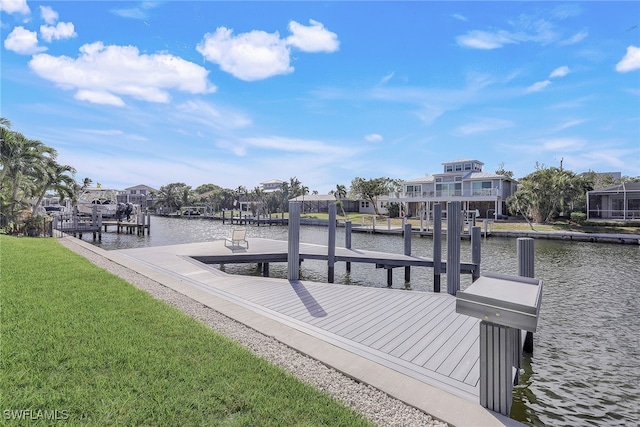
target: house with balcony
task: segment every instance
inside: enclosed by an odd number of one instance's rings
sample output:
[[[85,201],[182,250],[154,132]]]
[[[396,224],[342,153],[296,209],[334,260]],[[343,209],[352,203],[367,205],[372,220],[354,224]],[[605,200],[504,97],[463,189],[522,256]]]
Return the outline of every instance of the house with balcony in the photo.
[[[117,197],[117,201],[120,203],[131,203],[139,206],[143,210],[147,209],[153,206],[155,200],[154,195],[159,191],[147,185],[140,185],[126,188],[122,191],[118,192]]]
[[[277,179],[273,179],[260,183],[260,185],[261,189],[266,193],[270,193],[275,191],[280,190],[285,182]]]
[[[481,217],[498,219],[507,213],[506,199],[516,192],[516,181],[507,176],[493,173],[483,172],[484,163],[474,159],[461,159],[444,163],[442,172],[403,182],[403,186],[389,196],[389,203],[402,203],[406,214],[413,216],[428,214],[430,218],[435,204],[441,204],[444,212],[446,212],[446,204],[451,201],[460,201],[465,212],[473,212]]]

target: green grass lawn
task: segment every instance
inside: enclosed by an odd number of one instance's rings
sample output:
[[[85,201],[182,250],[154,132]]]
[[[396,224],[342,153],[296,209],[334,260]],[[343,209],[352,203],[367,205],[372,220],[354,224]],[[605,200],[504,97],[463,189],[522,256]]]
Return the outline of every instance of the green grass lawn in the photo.
[[[66,249],[54,239],[9,237],[0,234],[0,408],[3,421],[16,416],[39,419],[41,425],[51,424],[52,414],[72,425],[274,426],[333,426],[370,425],[364,418],[322,393],[209,329],[200,323]]]

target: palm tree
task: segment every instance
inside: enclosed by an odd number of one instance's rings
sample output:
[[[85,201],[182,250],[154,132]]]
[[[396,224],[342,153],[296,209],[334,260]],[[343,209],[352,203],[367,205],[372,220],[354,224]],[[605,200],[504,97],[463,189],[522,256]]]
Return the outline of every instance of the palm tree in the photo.
[[[25,200],[34,194],[35,188],[35,176],[42,172],[46,159],[55,157],[55,150],[38,141],[25,138],[21,133],[9,131],[6,127],[0,127],[1,137],[0,158],[3,168],[0,174],[0,191],[2,195],[2,207],[6,215],[7,211],[12,219],[15,215],[16,209],[21,205],[28,205]]]
[[[302,195],[302,212],[304,215],[304,196],[309,193],[309,188],[306,186],[301,186],[300,189],[300,191]]]
[[[344,209],[342,199],[347,197],[347,191],[345,186],[340,184],[336,184],[336,189],[334,192],[335,197],[338,199],[338,203],[340,206],[344,217],[348,218]]]
[[[35,214],[43,199],[47,192],[51,190],[55,191],[58,195],[61,202],[66,197],[75,198],[75,188],[76,184],[73,176],[76,171],[72,166],[58,164],[54,158],[47,158],[42,168],[37,171],[35,180],[36,185],[35,187],[37,200],[32,209],[32,213]]]

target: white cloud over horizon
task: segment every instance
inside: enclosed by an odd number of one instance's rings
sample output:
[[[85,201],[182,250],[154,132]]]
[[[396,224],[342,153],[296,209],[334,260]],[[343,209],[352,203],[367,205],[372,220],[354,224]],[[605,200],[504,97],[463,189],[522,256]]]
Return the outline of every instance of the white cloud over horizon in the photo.
[[[616,65],[616,71],[623,73],[634,71],[640,69],[640,47],[632,46],[627,47],[626,53],[622,60],[619,61]]]
[[[281,38],[279,32],[269,33],[259,30],[234,35],[233,30],[225,27],[218,27],[214,33],[207,33],[195,48],[207,60],[218,65],[220,69],[244,81],[252,81],[263,80],[278,75],[283,75],[293,73],[295,68],[291,64],[291,56],[290,47],[295,47],[306,53],[323,52],[329,53],[334,52],[339,49],[339,42],[336,34],[327,30],[320,22],[310,20],[310,26],[305,26],[294,21],[289,22],[289,29],[293,34],[287,38]]]
[[[173,89],[195,94],[213,93],[217,88],[207,80],[208,72],[205,68],[169,54],[141,54],[137,48],[132,46],[106,46],[101,42],[82,45],[78,58],[63,56],[58,57],[46,54],[36,54],[29,62],[29,67],[42,78],[53,82],[58,86],[66,90],[76,90],[76,99],[102,104],[117,106],[125,105],[123,96],[154,103],[168,103],[171,97],[168,91]]]

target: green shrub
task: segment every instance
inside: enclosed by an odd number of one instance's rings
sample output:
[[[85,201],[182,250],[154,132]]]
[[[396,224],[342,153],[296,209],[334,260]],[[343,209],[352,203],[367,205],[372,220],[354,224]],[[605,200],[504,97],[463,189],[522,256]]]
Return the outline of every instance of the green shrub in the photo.
[[[582,224],[586,222],[586,214],[582,212],[572,212],[570,218],[572,222],[576,222],[577,223]]]

